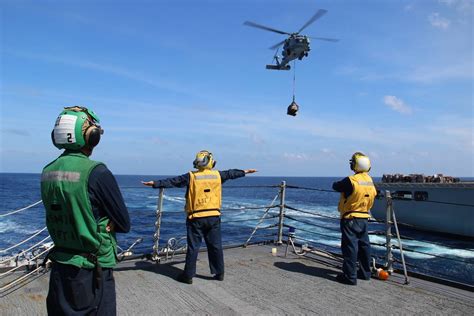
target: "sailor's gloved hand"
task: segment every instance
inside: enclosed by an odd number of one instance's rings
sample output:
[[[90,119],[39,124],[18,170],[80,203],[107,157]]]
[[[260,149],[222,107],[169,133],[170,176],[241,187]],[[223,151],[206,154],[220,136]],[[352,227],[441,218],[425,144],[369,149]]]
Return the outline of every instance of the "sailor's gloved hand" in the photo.
[[[255,169],[247,169],[243,171],[246,173],[244,174],[253,173],[257,172],[257,170]]]
[[[143,185],[152,187],[154,183],[154,181],[148,181],[144,182],[146,181],[141,181],[141,182]]]

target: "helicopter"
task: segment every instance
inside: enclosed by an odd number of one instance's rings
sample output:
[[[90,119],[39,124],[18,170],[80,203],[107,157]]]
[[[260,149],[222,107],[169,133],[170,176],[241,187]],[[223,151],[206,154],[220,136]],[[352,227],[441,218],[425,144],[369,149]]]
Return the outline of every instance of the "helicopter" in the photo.
[[[279,70],[290,70],[289,62],[297,58],[301,60],[305,57],[307,57],[310,50],[310,39],[322,40],[324,41],[335,42],[339,41],[338,39],[319,37],[312,37],[300,34],[304,29],[327,13],[327,10],[319,9],[297,32],[291,33],[282,31],[249,21],[245,21],[243,25],[254,27],[284,35],[289,35],[288,38],[270,47],[273,50],[279,48],[282,44],[282,55],[280,58],[276,53],[274,57],[276,65],[266,65],[266,69]]]

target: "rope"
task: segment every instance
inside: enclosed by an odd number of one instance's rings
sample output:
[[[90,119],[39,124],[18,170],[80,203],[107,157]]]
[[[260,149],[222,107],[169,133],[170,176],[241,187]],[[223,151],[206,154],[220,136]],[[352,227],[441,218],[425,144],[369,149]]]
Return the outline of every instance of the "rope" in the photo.
[[[341,230],[333,228],[332,228],[325,226],[312,223],[297,219],[291,216],[287,215],[285,215],[285,217],[291,220],[302,223],[313,226],[318,227],[325,229],[339,232]]]
[[[293,103],[295,100],[295,92],[296,82],[295,84],[296,78],[296,60],[294,60],[293,63]]]
[[[17,247],[22,244],[30,240],[41,233],[41,232],[45,231],[47,227],[44,227],[44,228],[38,231],[31,236],[17,244],[5,249],[1,250],[0,249],[0,253],[6,252]]]
[[[37,205],[43,202],[41,201],[43,200],[40,200],[26,207],[13,211],[9,212],[10,213],[1,214],[0,217],[3,217],[11,215],[22,211],[28,209]]]
[[[340,220],[340,219],[341,218],[332,216],[324,215],[319,213],[315,213],[306,211],[289,206],[285,204],[285,208],[295,211],[303,213],[317,216],[326,218]]]

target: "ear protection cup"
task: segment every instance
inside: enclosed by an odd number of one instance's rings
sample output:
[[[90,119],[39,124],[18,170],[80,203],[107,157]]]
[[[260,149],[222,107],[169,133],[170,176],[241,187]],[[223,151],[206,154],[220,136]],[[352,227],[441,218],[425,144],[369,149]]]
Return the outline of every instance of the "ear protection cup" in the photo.
[[[354,158],[351,158],[350,161],[350,169],[354,171],[355,171],[355,167],[356,161]]]
[[[370,162],[369,158],[364,154],[360,152],[355,152],[352,156],[350,160],[350,168],[355,172],[360,172],[364,171],[367,172],[371,170]]]
[[[84,133],[84,137],[86,144],[87,145],[92,148],[96,146],[97,146],[100,141],[101,136],[102,132],[101,129],[93,125],[89,125]]]
[[[57,148],[58,146],[55,141],[54,134],[54,128],[51,133],[51,139],[53,143]]]

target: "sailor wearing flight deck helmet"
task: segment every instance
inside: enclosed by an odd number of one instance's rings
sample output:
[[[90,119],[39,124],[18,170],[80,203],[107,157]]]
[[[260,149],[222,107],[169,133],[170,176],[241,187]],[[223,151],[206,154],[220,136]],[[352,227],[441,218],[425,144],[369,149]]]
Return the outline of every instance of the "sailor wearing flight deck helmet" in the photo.
[[[52,263],[48,296],[46,300],[48,315],[84,315],[89,314],[116,315],[115,285],[112,270],[116,263],[116,232],[126,233],[130,230],[129,215],[114,176],[104,164],[88,159],[94,148],[98,145],[103,131],[100,126],[98,115],[83,106],[65,107],[58,117],[51,135],[53,144],[64,151],[59,157],[44,167],[41,179],[41,194],[46,213],[46,225],[55,246],[48,256]]]
[[[369,211],[373,205],[376,192],[372,179],[368,173],[371,168],[370,158],[361,152],[355,152],[350,159],[350,167],[354,174],[345,178],[340,181],[333,183],[333,189],[341,193],[340,200],[338,206],[341,218],[340,222],[341,236],[341,249],[343,257],[343,262],[342,273],[337,276],[337,281],[347,284],[356,285],[358,279],[369,280],[371,276],[370,255],[370,244],[367,227],[368,225]],[[357,270],[357,261],[359,261],[359,270]]]
[[[187,248],[185,268],[183,273],[179,275],[177,280],[184,283],[191,284],[192,280],[196,273],[196,262],[203,237],[207,247],[210,270],[216,280],[223,281],[224,277],[224,262],[221,238],[221,228],[220,211],[222,203],[221,189],[223,183],[227,180],[242,177],[246,174],[256,172],[256,169],[239,170],[241,169],[233,169],[222,171],[213,170],[216,164],[214,159],[212,153],[206,150],[202,150],[197,153],[193,163],[194,170],[180,176],[161,180],[142,182],[143,184],[154,188],[187,187],[185,208],[186,214],[187,240]]]

